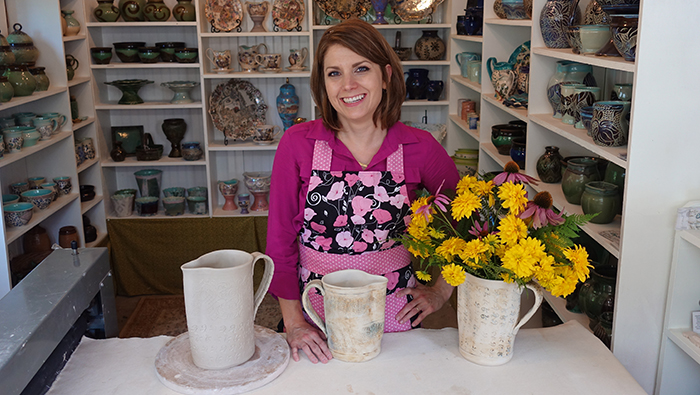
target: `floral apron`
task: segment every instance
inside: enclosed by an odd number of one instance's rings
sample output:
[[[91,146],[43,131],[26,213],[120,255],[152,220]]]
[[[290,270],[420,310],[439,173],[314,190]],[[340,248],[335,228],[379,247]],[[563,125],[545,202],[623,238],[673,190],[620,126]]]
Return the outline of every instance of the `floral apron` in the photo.
[[[408,251],[393,238],[401,235],[405,229],[410,207],[405,181],[402,145],[387,158],[387,172],[370,171],[349,172],[345,171],[330,171],[333,152],[326,140],[315,140],[312,169],[304,212],[304,222],[300,232],[300,266],[299,274],[301,291],[312,280],[322,278],[325,274],[346,269],[358,269],[374,275],[382,275],[388,278],[385,314],[385,333],[411,330],[411,321],[401,324],[395,319],[396,315],[411,299],[410,295],[404,298],[397,298],[392,295],[405,287],[414,287],[416,282]],[[309,293],[311,303],[320,317],[324,319],[323,297],[317,290]]]

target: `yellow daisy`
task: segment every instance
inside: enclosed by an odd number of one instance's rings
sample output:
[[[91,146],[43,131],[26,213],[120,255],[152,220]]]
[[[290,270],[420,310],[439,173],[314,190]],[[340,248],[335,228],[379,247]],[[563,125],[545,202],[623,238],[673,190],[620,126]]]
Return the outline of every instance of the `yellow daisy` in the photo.
[[[436,253],[440,255],[444,258],[449,262],[453,262],[453,257],[460,254],[466,246],[466,242],[461,238],[451,237],[443,242],[440,246],[436,248]]]
[[[431,275],[428,273],[424,271],[416,271],[416,276],[419,280],[427,282],[431,281]]]
[[[535,272],[535,264],[538,262],[531,255],[527,253],[526,248],[522,245],[519,244],[512,247],[506,251],[502,259],[502,266],[506,269],[511,270],[518,278],[527,279],[533,276]]]
[[[464,176],[458,183],[456,187],[456,191],[458,195],[460,195],[466,193],[470,191],[473,185],[477,183],[477,181],[476,177],[472,176]]]
[[[479,267],[480,260],[484,260],[483,254],[487,253],[490,248],[479,239],[475,239],[468,242],[463,250],[459,255],[461,259],[469,265],[473,267]]]
[[[429,227],[428,230],[428,234],[433,238],[439,240],[443,239],[445,237],[445,233],[443,231],[437,230],[431,227]]]
[[[579,245],[577,245],[573,248],[568,248],[562,252],[566,258],[573,263],[573,270],[575,274],[579,281],[585,281],[589,274],[589,268],[593,267],[589,263],[587,250]]]
[[[521,213],[525,208],[528,201],[526,197],[526,192],[523,184],[514,184],[511,182],[506,182],[499,187],[498,196],[502,201],[502,207],[509,209],[512,214],[517,215]]]
[[[457,286],[464,282],[466,278],[465,270],[460,266],[453,264],[453,263],[442,267],[441,273],[445,281],[449,284],[453,286]]]
[[[480,199],[474,194],[470,192],[465,193],[460,195],[455,198],[452,203],[452,214],[454,219],[458,221],[465,217],[469,218],[474,211],[481,206]]]
[[[508,215],[501,220],[498,228],[500,232],[499,235],[502,242],[508,245],[512,245],[516,243],[521,239],[527,237],[527,225],[519,218],[514,215]]]

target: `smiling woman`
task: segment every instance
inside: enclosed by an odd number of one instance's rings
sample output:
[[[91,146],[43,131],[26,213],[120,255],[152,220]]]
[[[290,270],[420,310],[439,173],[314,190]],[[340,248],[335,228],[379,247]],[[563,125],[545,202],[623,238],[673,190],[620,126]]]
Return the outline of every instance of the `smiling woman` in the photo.
[[[321,108],[322,119],[295,125],[285,132],[276,151],[271,183],[266,253],[275,261],[275,273],[269,291],[278,298],[293,359],[299,360],[298,350],[302,349],[312,362],[327,362],[332,356],[323,333],[305,319],[300,301],[301,291],[308,283],[338,270],[356,269],[387,278],[384,330],[390,332],[409,330],[442,306],[452,293],[452,288],[440,277],[431,288],[416,281],[408,250],[395,240],[406,231],[405,219],[416,190],[424,187],[433,193],[455,187],[458,177],[454,162],[430,133],[398,123],[406,92],[401,64],[396,54],[378,31],[368,23],[351,19],[327,30],[319,42],[311,77],[311,87],[316,104]],[[322,294],[309,292],[310,305],[319,313],[324,311]]]

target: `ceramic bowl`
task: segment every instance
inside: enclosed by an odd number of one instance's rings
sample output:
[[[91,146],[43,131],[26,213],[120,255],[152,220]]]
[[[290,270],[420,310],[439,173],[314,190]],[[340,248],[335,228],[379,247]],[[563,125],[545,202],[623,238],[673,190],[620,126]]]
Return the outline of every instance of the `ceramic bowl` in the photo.
[[[23,192],[29,190],[29,186],[28,182],[16,182],[18,183],[14,183],[9,186],[10,192],[13,194],[19,195]]]
[[[135,189],[121,189],[119,190],[118,190],[113,194],[118,195],[131,195],[135,196],[137,192],[137,190]]]
[[[111,47],[92,47],[90,51],[94,64],[109,64],[113,55]]]
[[[185,48],[186,46],[185,42],[157,42],[154,46],[160,49],[160,56],[162,61],[167,62],[175,62],[177,61],[174,55],[175,48]]]
[[[82,202],[89,201],[95,198],[96,194],[94,185],[80,185],[79,190],[80,188],[80,201]]]
[[[205,187],[193,187],[187,189],[187,193],[189,197],[195,197],[193,196],[202,197],[207,197],[207,188]]]
[[[198,48],[189,48],[176,48],[174,51],[174,55],[178,63],[196,63],[198,58]]]
[[[54,192],[53,201],[56,201],[58,197],[58,188],[56,183],[54,182],[49,182],[47,183],[43,183],[39,186],[43,189],[47,189],[50,190]]]
[[[246,186],[250,192],[269,192],[270,188],[271,172],[243,172],[244,179]]]
[[[145,42],[120,42],[116,43],[113,43],[117,56],[122,62],[127,63],[132,63],[141,62],[138,54],[138,48],[145,46]]]
[[[605,45],[609,43],[611,37],[610,26],[608,25],[579,25],[579,34],[581,42],[581,53],[595,53],[602,49]]]
[[[191,214],[200,215],[206,215],[208,212],[207,201],[207,197],[195,196],[189,196],[187,199],[188,210]]]
[[[34,205],[30,203],[25,202],[16,203],[10,204],[3,206],[4,217],[5,223],[7,227],[17,227],[26,225],[31,219],[33,215],[33,209]]]
[[[403,47],[401,48],[393,48],[394,51],[397,55],[401,61],[408,61],[412,53],[412,48],[410,47]]]
[[[31,177],[27,179],[28,183],[30,189],[36,189],[41,188],[41,184],[45,183],[46,181],[45,177]]]
[[[31,203],[35,206],[40,210],[44,210],[49,207],[50,204],[53,200],[54,192],[50,190],[46,189],[33,189],[21,193],[21,200]]]
[[[16,194],[3,194],[2,197],[3,205],[11,204],[19,202],[20,198],[20,196]]]
[[[506,16],[506,19],[512,20],[516,20],[529,19],[525,7],[524,0],[503,0],[502,3],[503,10]]]
[[[151,196],[146,197],[142,197],[135,199],[136,210],[139,215],[144,216],[152,216],[156,214],[158,210],[158,204],[159,198]]]
[[[165,211],[165,215],[170,216],[178,216],[184,214],[185,210],[185,198],[181,196],[178,197],[174,196],[169,197],[165,197],[163,200],[163,206]]]
[[[23,132],[22,134],[23,138],[23,143],[22,147],[24,148],[34,146],[41,137],[41,133],[37,131],[38,130],[32,128],[32,130]]]
[[[185,197],[185,188],[183,187],[169,187],[171,188],[166,188],[162,190],[164,197]]]
[[[142,63],[157,63],[160,59],[160,49],[156,47],[138,47],[138,55]]]
[[[513,139],[519,137],[525,137],[525,128],[519,125],[507,124],[492,125],[491,141],[497,149],[499,154],[507,156],[510,155],[510,151]]]

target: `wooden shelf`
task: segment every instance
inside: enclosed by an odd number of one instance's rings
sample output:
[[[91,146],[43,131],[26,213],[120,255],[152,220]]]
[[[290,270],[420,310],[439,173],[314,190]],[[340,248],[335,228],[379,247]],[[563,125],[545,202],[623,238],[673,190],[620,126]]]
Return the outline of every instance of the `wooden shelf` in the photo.
[[[679,232],[679,236],[684,240],[685,240],[696,247],[700,249],[700,230],[685,230]]]
[[[99,157],[95,157],[97,158],[87,160],[81,164],[78,168],[78,172],[79,174],[84,171],[96,164],[100,162],[100,161]]]
[[[76,76],[71,80],[67,82],[68,87],[73,87],[77,85],[85,83],[90,82],[92,78],[89,76],[84,76],[80,77]]]
[[[235,217],[258,216],[268,216],[268,210],[262,211],[251,211],[247,214],[240,214],[240,209],[232,211],[225,211],[220,208],[222,207],[218,207],[213,210],[213,217]],[[251,205],[254,198],[251,197]]]
[[[450,64],[450,60],[438,60],[434,61],[418,60],[409,60],[407,61],[402,61],[402,65],[407,66],[418,66],[422,67],[433,66],[449,66]]]
[[[200,69],[200,63],[186,63],[168,62],[146,63],[128,63],[114,62],[116,63],[102,64],[91,64],[90,68],[94,70],[115,69],[152,69],[175,68],[173,69],[182,68],[193,68]]]
[[[107,236],[107,232],[105,231],[103,232],[99,232],[96,240],[85,245],[86,248],[91,248],[101,244]]]
[[[25,147],[20,150],[20,152],[12,153],[5,152],[3,157],[0,161],[0,168],[25,158],[63,140],[73,136],[71,131],[66,132],[65,131],[54,135],[51,139],[43,141],[41,140],[37,141],[37,144],[31,147]]]
[[[74,41],[85,40],[86,39],[86,35],[84,32],[79,34],[71,36],[63,36],[63,41],[66,42],[70,42]]]
[[[229,141],[229,145],[225,145],[222,140],[219,140],[208,143],[208,151],[274,151],[278,148],[279,139],[273,143],[268,145],[264,145],[256,144],[251,141],[237,142]]]
[[[208,72],[203,74],[203,78],[208,79],[220,79],[243,78],[309,78],[311,74],[310,71],[294,72],[267,73],[255,72],[244,72],[236,71],[238,72],[222,73],[216,73]]]
[[[185,201],[186,208],[184,214],[176,216],[165,215],[164,210],[160,209],[159,210],[156,215],[148,216],[141,216],[134,210],[131,216],[124,217],[108,216],[108,220],[134,219],[144,220],[161,219],[170,219],[193,218],[210,218],[210,213],[200,215],[192,214],[187,211],[187,202]]]
[[[20,227],[6,227],[5,232],[6,243],[9,244],[16,240],[34,227],[50,216],[69,204],[74,200],[79,199],[79,195],[75,190],[78,189],[74,186],[74,190],[70,195],[59,197],[57,200],[52,202],[49,207],[43,210],[34,209],[33,215],[28,224]]]
[[[454,40],[475,42],[482,43],[483,43],[483,36],[477,36],[471,35],[473,36],[465,35],[461,35],[453,34],[449,36],[451,37],[450,38]]]
[[[508,107],[504,105],[497,99],[486,95],[482,95],[483,100],[491,104],[517,118],[523,121],[528,122],[528,114],[527,109],[517,108]]]
[[[383,25],[379,24],[373,25],[372,26],[379,30],[383,30],[387,29],[391,30],[420,29],[424,30],[429,29],[451,29],[451,24],[426,23],[422,24],[416,23],[402,23],[400,24],[387,24]],[[325,30],[329,29],[332,25],[316,25],[312,25],[312,30]]]
[[[511,26],[532,27],[532,19],[522,20],[514,20],[495,18],[484,19],[484,24],[495,25]]]
[[[697,363],[700,364],[700,349],[682,334],[685,332],[692,331],[689,327],[687,328],[669,328],[666,332],[666,336]]]
[[[187,161],[182,158],[171,158],[165,155],[156,161],[138,161],[135,156],[127,157],[123,162],[115,162],[111,158],[102,160],[102,167],[141,167],[158,166],[156,167],[165,166],[206,166],[206,160],[203,158],[197,161]]]
[[[470,89],[478,93],[481,93],[481,85],[470,80],[460,75],[451,75],[450,77],[453,81]]]
[[[566,124],[548,114],[533,114],[529,117],[534,123],[538,124],[555,133],[567,139],[605,159],[616,164],[621,167],[627,168],[627,163],[626,159],[627,151],[627,146],[617,147],[606,147],[600,146],[594,143],[591,137],[587,135],[586,129],[576,129],[574,126]]]
[[[125,105],[113,103],[101,103],[95,104],[95,109],[98,110],[158,110],[181,109],[201,109],[203,105],[202,102],[196,102],[185,104],[175,104],[167,102],[146,102],[141,104],[129,105]]]
[[[88,22],[84,24],[90,28],[101,28],[106,27],[110,28],[129,27],[174,27],[189,26],[196,27],[198,23],[194,22],[186,22],[178,21],[170,20],[172,21],[158,22],[143,21],[131,22],[122,21],[114,22]]]
[[[81,202],[81,214],[84,214],[104,200],[102,195],[97,195],[96,197],[91,200],[85,202]]]
[[[422,100],[408,100],[404,101],[402,105],[407,107],[414,106],[446,106],[450,105],[448,100],[430,101],[424,99]]]
[[[460,118],[455,114],[450,114],[449,119],[457,125],[461,129],[466,133],[479,142],[479,133],[480,133],[478,129],[470,129],[468,123]]]
[[[540,47],[532,48],[533,53],[557,59],[574,61],[580,63],[616,70],[634,73],[636,70],[636,66],[635,62],[630,62],[625,60],[621,57],[608,57],[596,56],[592,54],[588,55],[574,54],[570,48],[562,49],[556,49]]]
[[[308,37],[310,32],[306,31],[300,31],[302,32],[294,31],[290,32],[286,31],[282,31],[278,32],[231,32],[211,33],[207,32],[198,34],[201,38],[210,38],[233,37],[239,38],[244,37],[285,37],[283,36],[292,37],[297,36]]]
[[[499,154],[497,149],[492,143],[489,142],[485,143],[480,144],[481,151],[484,152],[496,162],[498,163],[501,168],[500,171],[504,167],[506,163],[512,160],[509,156]]]
[[[89,118],[83,121],[77,123],[73,122],[73,126],[72,128],[73,132],[74,132],[89,125],[94,123],[95,122],[95,118],[93,117],[89,117]]]
[[[8,102],[3,103],[0,106],[0,111],[4,111],[15,107],[23,105],[46,98],[66,91],[67,87],[53,87],[51,85],[47,91],[43,91],[35,92],[29,96],[15,97]]]

